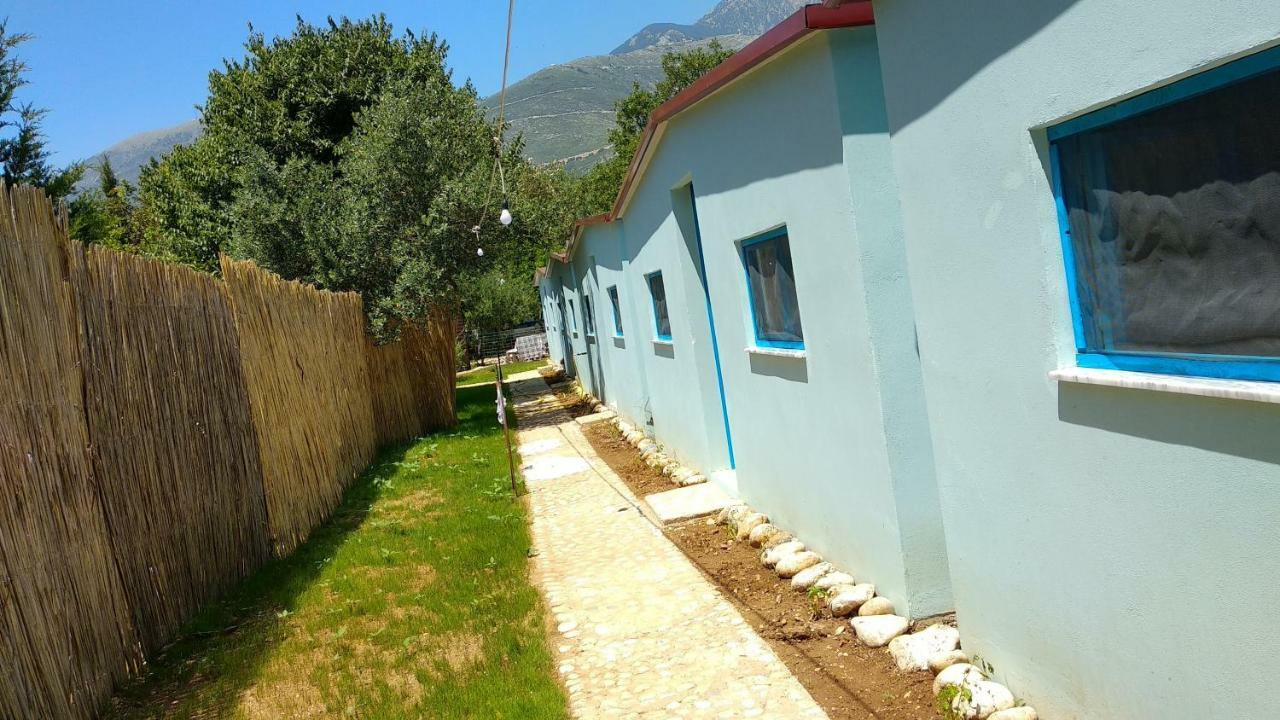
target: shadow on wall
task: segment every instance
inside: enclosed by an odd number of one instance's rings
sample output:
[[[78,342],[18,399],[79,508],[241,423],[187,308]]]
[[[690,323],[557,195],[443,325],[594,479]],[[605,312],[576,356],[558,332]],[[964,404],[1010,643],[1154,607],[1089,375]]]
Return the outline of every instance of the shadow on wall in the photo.
[[[1228,400],[1141,390],[1059,383],[1059,419],[1064,422],[1164,443],[1196,448],[1227,455],[1280,465],[1280,444],[1273,441],[1280,433],[1280,407],[1268,403]]]
[[[911,72],[909,90],[894,97],[890,131],[898,132],[932,110],[989,64],[1037,33],[1080,0],[987,0],[980,11],[987,20],[980,36],[954,32],[956,27],[968,27],[973,22],[965,16],[974,14],[973,4],[940,2],[877,3],[877,16],[909,28],[915,47],[930,49],[927,53],[916,53],[914,62],[927,64],[927,72]],[[911,13],[928,14],[928,22],[917,22]],[[894,78],[886,77],[886,88],[894,86]],[[936,57],[947,57],[945,64],[936,62]]]
[[[778,357],[753,353],[750,356],[750,369],[753,374],[775,377],[790,381],[808,383],[807,361],[803,358]]]

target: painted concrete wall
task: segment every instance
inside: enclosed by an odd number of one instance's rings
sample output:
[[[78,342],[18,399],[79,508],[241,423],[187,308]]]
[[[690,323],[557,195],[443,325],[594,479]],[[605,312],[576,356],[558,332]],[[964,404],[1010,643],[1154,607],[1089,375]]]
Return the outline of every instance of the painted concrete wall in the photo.
[[[1075,361],[1057,222],[1048,178],[1043,127],[1275,41],[1280,24],[1280,4],[1272,0],[1228,0],[1210,5],[1192,0],[998,0],[982,3],[940,3],[933,0],[876,0],[877,22],[914,303],[957,610],[966,648],[988,658],[1014,691],[1050,718],[1274,718],[1275,677],[1280,671],[1280,628],[1272,618],[1280,595],[1280,407],[1151,392],[1056,384],[1047,373]]]
[[[728,422],[737,461],[736,492],[839,565],[870,581],[903,612],[921,616],[949,610],[951,601],[926,414],[893,179],[874,31],[868,28],[821,33],[672,121],[622,221],[587,229],[574,258],[575,266],[593,254],[598,279],[623,268],[618,284],[629,316],[625,348],[599,346],[610,374],[604,385],[620,402],[623,415],[641,423],[652,417],[651,432],[680,459],[708,472],[729,466],[729,452],[714,359],[718,348]],[[747,351],[755,344],[739,242],[784,224],[789,232],[807,348],[804,358],[780,358]],[[671,307],[672,343],[656,343],[646,274],[661,270]],[[705,269],[705,287],[688,189],[692,182]],[[621,261],[605,254],[611,232],[620,232]],[[711,317],[716,324],[716,348],[712,346]]]

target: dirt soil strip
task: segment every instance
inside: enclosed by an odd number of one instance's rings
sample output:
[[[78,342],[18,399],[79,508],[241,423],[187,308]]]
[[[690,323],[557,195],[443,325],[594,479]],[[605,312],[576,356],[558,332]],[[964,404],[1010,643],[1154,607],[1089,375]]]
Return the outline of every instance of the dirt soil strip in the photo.
[[[759,550],[737,540],[723,526],[709,525],[702,519],[664,528],[664,533],[710,578],[715,581],[832,719],[937,720],[931,688],[932,676],[928,673],[904,673],[898,670],[887,651],[858,644],[847,621],[832,617],[824,604],[792,589],[758,561]],[[600,422],[582,429],[598,454],[638,497],[676,488],[669,478],[648,467],[611,424]]]

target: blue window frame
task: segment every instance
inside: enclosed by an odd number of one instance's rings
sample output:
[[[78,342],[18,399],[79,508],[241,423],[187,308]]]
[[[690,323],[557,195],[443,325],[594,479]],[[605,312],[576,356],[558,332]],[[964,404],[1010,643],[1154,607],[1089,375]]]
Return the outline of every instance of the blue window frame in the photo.
[[[617,286],[608,287],[607,292],[611,303],[614,332],[615,337],[623,337],[624,335],[620,309],[620,304]]]
[[[1241,59],[1048,129],[1050,156],[1079,366],[1249,380],[1280,381],[1280,111],[1280,47]]]
[[[584,294],[583,299],[583,311],[585,332],[589,336],[594,336],[595,332],[593,312],[591,298],[589,294]]]
[[[756,346],[789,349],[804,349],[804,342],[788,234],[784,227],[742,242],[741,246]]]
[[[655,322],[656,339],[671,342],[672,338],[668,304],[665,292],[665,287],[661,271],[646,276],[651,296]]]

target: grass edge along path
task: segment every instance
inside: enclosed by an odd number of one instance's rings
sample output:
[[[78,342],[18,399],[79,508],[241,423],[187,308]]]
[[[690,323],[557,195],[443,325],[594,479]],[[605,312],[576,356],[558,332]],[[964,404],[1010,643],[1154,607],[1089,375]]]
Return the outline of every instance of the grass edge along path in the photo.
[[[384,451],[349,491],[331,519],[291,556],[265,566],[229,596],[205,609],[150,667],[147,675],[121,689],[106,715],[111,718],[348,718],[386,720],[408,718],[566,718],[568,703],[555,677],[540,595],[530,582],[530,539],[524,503],[511,497],[504,440],[495,418],[492,386],[458,390],[458,428]]]
[[[466,387],[496,382],[496,365],[488,365],[460,374],[457,378],[457,388]],[[549,361],[544,358],[539,360],[508,363],[503,363],[503,370],[504,378],[516,373],[538,369],[547,365]]]

